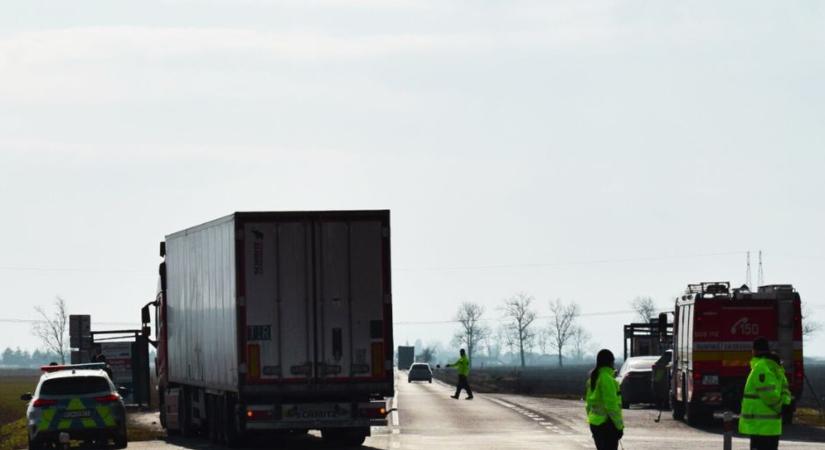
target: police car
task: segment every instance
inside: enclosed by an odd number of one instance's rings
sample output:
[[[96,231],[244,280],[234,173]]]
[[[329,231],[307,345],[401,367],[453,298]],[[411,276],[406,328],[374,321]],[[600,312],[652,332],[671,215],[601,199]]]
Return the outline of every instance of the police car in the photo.
[[[49,448],[57,444],[68,444],[70,440],[79,440],[98,445],[108,445],[111,440],[116,448],[125,448],[127,444],[125,407],[121,396],[105,370],[105,363],[90,364],[42,366],[43,371],[35,392],[23,395],[21,399],[29,402],[27,409],[27,426],[29,442],[29,449],[40,449]]]

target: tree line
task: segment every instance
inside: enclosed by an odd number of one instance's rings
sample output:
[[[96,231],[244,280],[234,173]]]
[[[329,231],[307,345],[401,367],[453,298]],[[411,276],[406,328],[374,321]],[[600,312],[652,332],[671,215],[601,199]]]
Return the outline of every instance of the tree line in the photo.
[[[471,302],[464,302],[459,306],[455,319],[459,324],[459,328],[454,337],[454,343],[465,348],[470,358],[480,350],[493,360],[499,360],[504,352],[517,356],[520,367],[526,366],[528,357],[537,347],[542,355],[554,355],[559,366],[563,366],[566,353],[574,359],[581,359],[591,346],[591,334],[578,324],[580,309],[576,302],[565,302],[560,299],[548,302],[550,314],[544,321],[540,320],[536,310],[536,302],[534,297],[525,293],[518,293],[504,300],[498,310],[501,315],[501,323],[495,327],[487,324],[484,318],[485,309],[482,305]]]
[[[525,367],[530,356],[535,356],[537,351],[539,356],[553,355],[559,367],[564,365],[565,359],[581,360],[595,349],[591,335],[579,322],[581,312],[578,304],[573,301],[568,302],[558,299],[548,302],[550,315],[541,318],[537,313],[537,303],[534,297],[525,293],[518,293],[503,300],[501,305],[496,309],[500,315],[497,326],[489,325],[484,306],[473,302],[464,302],[459,307],[454,319],[460,325],[453,338],[453,344],[464,347],[471,359],[473,354],[481,355],[498,362],[504,354],[515,355],[520,366]],[[656,313],[656,307],[651,297],[637,297],[629,303],[640,320],[646,322]]]
[[[61,358],[58,354],[47,351],[36,350],[32,352],[18,348],[14,349],[7,347],[1,354],[0,364],[4,366],[29,367],[38,367],[43,365],[47,365],[52,362],[60,362]]]

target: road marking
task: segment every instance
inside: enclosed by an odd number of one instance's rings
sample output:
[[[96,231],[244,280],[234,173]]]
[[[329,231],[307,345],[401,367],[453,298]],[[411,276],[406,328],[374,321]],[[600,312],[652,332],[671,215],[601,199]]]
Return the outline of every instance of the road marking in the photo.
[[[392,425],[395,429],[392,432],[396,432],[399,425],[398,402],[398,395],[392,397],[391,404],[391,416],[392,414],[391,421]]]

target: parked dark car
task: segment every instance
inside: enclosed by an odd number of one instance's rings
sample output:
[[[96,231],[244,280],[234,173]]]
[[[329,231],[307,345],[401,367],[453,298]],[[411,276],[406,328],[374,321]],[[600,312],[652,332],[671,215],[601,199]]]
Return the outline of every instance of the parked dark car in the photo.
[[[622,408],[628,408],[631,404],[648,403],[655,403],[654,393],[652,389],[652,374],[654,365],[660,357],[658,356],[641,356],[628,358],[624,363],[617,374],[616,379],[620,386],[620,390],[622,395]]]
[[[410,368],[408,376],[408,382],[417,381],[427,381],[432,384],[432,372],[429,364],[425,363],[414,363]]]

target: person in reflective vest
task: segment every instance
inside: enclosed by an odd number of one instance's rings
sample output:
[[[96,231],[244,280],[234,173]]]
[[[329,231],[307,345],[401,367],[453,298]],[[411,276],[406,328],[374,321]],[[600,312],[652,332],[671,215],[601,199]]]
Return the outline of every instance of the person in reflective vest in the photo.
[[[616,450],[623,435],[624,428],[621,404],[621,396],[618,383],[615,379],[614,356],[609,350],[603,349],[597,353],[596,367],[592,370],[586,384],[586,408],[587,418],[597,450]]]
[[[458,381],[455,394],[451,398],[458,399],[462,389],[466,390],[467,395],[466,399],[469,400],[473,399],[473,394],[468,381],[470,366],[470,362],[466,355],[465,349],[460,349],[460,358],[455,362],[451,364],[447,364],[446,367],[455,367],[458,374]]]
[[[787,398],[783,391],[787,383],[782,367],[778,364],[777,359],[771,354],[767,339],[759,337],[753,343],[753,357],[750,362],[751,369],[745,385],[739,422],[739,433],[750,436],[750,448],[754,450],[774,450],[778,448],[779,439],[782,433],[782,418],[781,414],[784,401],[790,403],[789,392]]]

